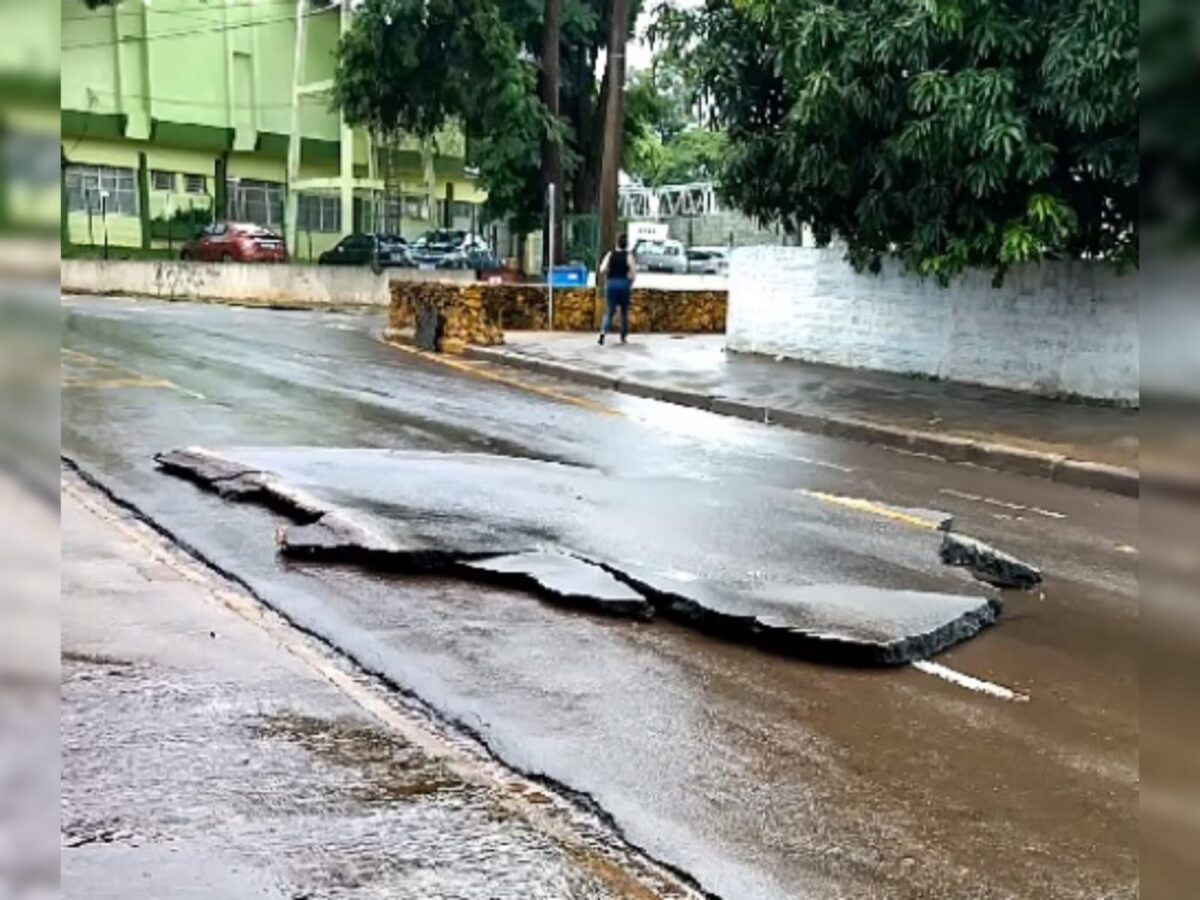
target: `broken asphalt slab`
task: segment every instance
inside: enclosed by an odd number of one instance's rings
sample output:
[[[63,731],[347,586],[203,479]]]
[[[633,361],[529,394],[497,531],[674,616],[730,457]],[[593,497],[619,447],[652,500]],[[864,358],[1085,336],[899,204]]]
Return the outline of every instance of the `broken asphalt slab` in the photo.
[[[288,515],[295,523],[280,529],[280,549],[286,556],[317,561],[354,563],[397,572],[442,571],[475,580],[519,586],[552,601],[604,613],[643,618],[653,612],[706,633],[798,657],[854,665],[895,665],[932,656],[995,622],[1001,606],[994,598],[975,595],[940,562],[934,532],[901,532],[884,542],[874,532],[849,537],[841,515],[792,492],[764,486],[740,486],[734,498],[726,485],[685,478],[621,478],[590,469],[509,457],[349,449],[257,448],[215,453],[197,448],[158,455],[159,466],[232,500],[257,503]],[[873,584],[839,583],[833,576],[845,572],[830,560],[856,541],[877,541],[876,553],[888,557]],[[921,583],[953,581],[953,590],[896,589],[890,585],[890,572]]]
[[[971,537],[946,532],[939,553],[943,564],[967,568],[979,580],[1002,589],[1029,590],[1042,582],[1042,574],[1040,570],[1012,556]]]
[[[650,619],[654,608],[646,597],[596,564],[562,553],[535,551],[505,556],[492,557],[462,563],[474,577],[492,581],[501,586],[512,586],[551,598],[562,604],[618,616]]]

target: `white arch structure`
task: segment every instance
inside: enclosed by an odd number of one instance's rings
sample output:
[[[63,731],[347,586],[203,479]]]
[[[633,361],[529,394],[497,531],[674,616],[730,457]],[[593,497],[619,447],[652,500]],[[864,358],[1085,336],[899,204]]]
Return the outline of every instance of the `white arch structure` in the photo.
[[[722,212],[714,184],[710,182],[694,183],[651,187],[627,185],[621,187],[619,193],[619,215],[624,218],[657,220],[664,218],[700,216]]]

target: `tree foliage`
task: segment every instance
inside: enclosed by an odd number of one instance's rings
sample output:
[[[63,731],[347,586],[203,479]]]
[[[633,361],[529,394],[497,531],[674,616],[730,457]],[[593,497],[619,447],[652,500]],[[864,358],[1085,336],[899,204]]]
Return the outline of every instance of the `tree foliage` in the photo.
[[[496,216],[513,216],[519,227],[532,228],[539,216],[541,142],[548,137],[561,140],[559,124],[551,120],[537,96],[537,67],[522,51],[516,30],[491,0],[368,0],[359,7],[351,27],[339,45],[334,97],[349,123],[392,138],[407,134],[428,140],[448,125],[456,124],[463,129],[472,162],[479,167],[481,182],[489,194],[489,211]]]
[[[700,121],[691,91],[677,68],[669,61],[662,61],[651,69],[637,72],[630,78],[626,93],[626,111],[624,167],[629,174],[648,186],[655,186],[713,180],[719,172],[726,145],[725,134],[705,128]]]
[[[464,131],[471,162],[479,168],[481,185],[488,193],[488,213],[494,217],[512,217],[517,230],[530,230],[540,224],[544,201],[540,170],[544,140],[558,141],[563,148],[564,169],[574,185],[570,195],[576,212],[593,209],[601,149],[602,93],[596,79],[596,63],[607,42],[607,0],[562,0],[560,118],[550,116],[539,94],[544,4],[535,0],[363,0],[339,47],[335,97],[351,124],[365,126],[383,135],[430,137],[448,125],[456,125]]]
[[[1181,4],[1165,0],[1143,0],[1141,7],[1141,47],[1144,59],[1140,74],[1142,91],[1140,115],[1141,214],[1154,250],[1193,248],[1200,240],[1200,138],[1193,124],[1200,92],[1195,76],[1194,49],[1200,41],[1200,13],[1193,4]]]
[[[1002,271],[1011,263],[1057,256],[1101,257],[1121,266],[1136,261],[1138,200],[1138,8],[1135,0],[707,0],[696,10],[663,10],[657,29],[702,95],[715,124],[727,129],[730,144],[720,176],[724,194],[748,213],[793,229],[806,222],[820,244],[842,240],[855,267],[877,270],[885,256],[897,254],[909,269],[945,280],[973,265]]]

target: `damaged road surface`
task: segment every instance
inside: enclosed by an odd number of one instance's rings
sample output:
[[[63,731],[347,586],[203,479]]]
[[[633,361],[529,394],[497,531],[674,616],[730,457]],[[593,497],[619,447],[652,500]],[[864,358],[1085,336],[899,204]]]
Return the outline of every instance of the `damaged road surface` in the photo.
[[[539,783],[599,816],[629,844],[725,900],[972,900],[1135,898],[1137,894],[1139,716],[1138,503],[1128,498],[870,447],[587,388],[459,360],[453,369],[381,344],[382,316],[255,310],[95,298],[63,300],[62,454],[87,480],[362,673],[429,712],[443,730],[486,749],[499,769]],[[1005,606],[999,622],[913,666],[859,667],[782,654],[752,624],[820,633],[798,610],[831,623],[824,603],[836,603],[839,631],[879,642],[868,630],[925,594]],[[224,696],[251,705],[236,644],[205,628],[176,643],[213,671]],[[160,469],[154,455],[179,447],[206,447],[249,465],[204,489]],[[308,836],[334,877],[365,860],[357,830],[333,847],[304,819],[287,824]],[[966,537],[1039,566],[1045,578],[1034,590],[999,589],[989,582],[1019,574]],[[428,860],[406,854],[373,819],[361,821],[381,856],[414,880]],[[106,575],[63,554],[86,623]],[[154,718],[139,692],[113,699],[102,684],[83,683],[101,726],[106,702]],[[133,646],[150,641],[138,610],[109,597],[103,609],[125,610],[112,634]],[[428,889],[424,895],[484,900],[506,891],[484,879]],[[350,565],[281,552],[278,536],[322,554],[364,553]],[[367,900],[386,895],[374,885],[344,883],[314,896]],[[199,719],[210,712],[205,697],[178,695],[180,712]],[[146,595],[146,610],[176,622],[170,595]],[[931,621],[888,625],[923,634],[957,615],[948,607]],[[306,797],[331,774],[316,764],[302,769]],[[114,785],[139,783],[140,773],[98,765]],[[1019,704],[976,689],[981,682],[1029,697]],[[407,455],[430,461],[415,479]],[[637,340],[607,353],[643,353]],[[404,815],[386,802],[367,814]],[[520,476],[503,467],[539,459]],[[938,527],[953,516],[952,544]],[[479,471],[509,472],[512,485]],[[152,760],[158,742],[137,743]]]
[[[820,539],[802,524],[798,506],[812,502],[796,493],[763,487],[749,505],[760,514],[746,517],[731,515],[719,485],[700,480],[615,477],[587,468],[501,456],[360,450],[278,448],[214,452],[202,449],[173,450],[156,456],[160,468],[234,500],[254,502],[290,515],[296,523],[280,530],[280,550],[291,558],[334,563],[355,563],[401,573],[439,571],[523,586],[551,600],[599,612],[647,619],[652,612],[714,636],[761,646],[793,657],[855,665],[896,665],[930,657],[992,625],[1001,609],[997,599],[973,593],[898,590],[879,585],[815,583],[803,563],[821,553]],[[931,535],[927,558],[911,561],[916,570],[936,567],[937,539]]]

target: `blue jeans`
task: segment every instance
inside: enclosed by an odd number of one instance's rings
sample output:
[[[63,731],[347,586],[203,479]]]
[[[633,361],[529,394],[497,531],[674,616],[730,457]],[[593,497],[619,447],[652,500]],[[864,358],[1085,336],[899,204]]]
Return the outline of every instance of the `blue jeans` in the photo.
[[[619,310],[621,315],[620,332],[622,340],[626,339],[629,331],[629,317],[632,285],[629,279],[614,278],[609,280],[606,287],[606,314],[603,321],[602,334],[608,334],[612,327],[615,314]]]

